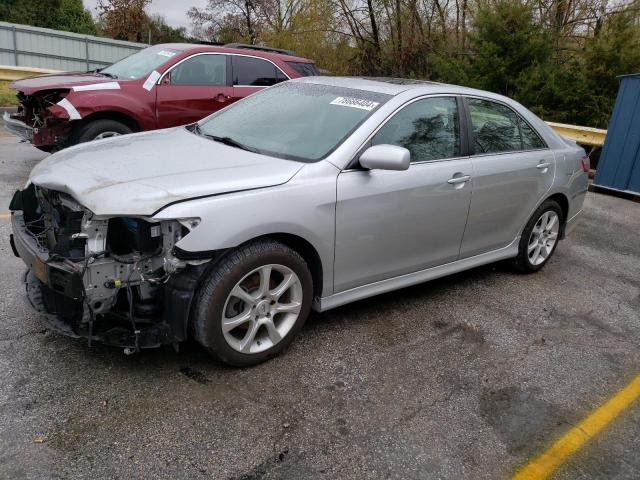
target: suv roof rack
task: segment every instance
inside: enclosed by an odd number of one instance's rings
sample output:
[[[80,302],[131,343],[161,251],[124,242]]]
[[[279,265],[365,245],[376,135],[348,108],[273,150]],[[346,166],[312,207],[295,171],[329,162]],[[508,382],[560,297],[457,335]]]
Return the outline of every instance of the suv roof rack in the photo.
[[[276,53],[294,56],[297,56],[297,54],[290,50],[269,47],[254,45],[238,43],[229,43],[224,45],[224,47],[242,49],[247,49],[267,52]]]

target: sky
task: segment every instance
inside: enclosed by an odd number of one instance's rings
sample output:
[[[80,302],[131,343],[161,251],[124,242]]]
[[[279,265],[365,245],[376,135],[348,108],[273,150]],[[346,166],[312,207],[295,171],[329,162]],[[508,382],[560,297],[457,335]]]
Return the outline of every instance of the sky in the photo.
[[[152,0],[151,4],[147,7],[147,12],[151,14],[160,14],[164,16],[168,24],[173,27],[186,27],[189,31],[190,27],[189,20],[186,15],[186,11],[193,6],[202,8],[206,6],[208,0]],[[91,13],[95,16],[96,12],[95,8],[97,4],[97,0],[83,0],[84,6],[89,9]]]

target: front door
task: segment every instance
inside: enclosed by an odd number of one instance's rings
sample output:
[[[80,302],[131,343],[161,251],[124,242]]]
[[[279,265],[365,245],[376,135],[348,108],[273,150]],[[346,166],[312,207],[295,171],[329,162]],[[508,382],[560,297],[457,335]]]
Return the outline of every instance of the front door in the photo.
[[[471,199],[471,160],[463,156],[458,105],[455,97],[429,97],[412,102],[392,117],[373,137],[371,144],[396,144],[410,150],[412,163],[407,171],[393,171],[353,169],[344,171],[338,176],[337,187],[335,263],[334,293],[355,287],[457,260]]]
[[[533,128],[508,106],[485,99],[469,98],[467,103],[470,116],[473,151],[472,161],[473,165],[474,189],[467,225],[461,249],[461,259],[508,246],[515,238],[552,184],[555,172],[555,160],[553,152],[547,147]]]
[[[227,56],[216,54],[199,54],[188,58],[177,65],[165,76],[157,87],[156,107],[158,123],[158,128],[166,128],[195,122],[231,103],[232,93],[232,88],[227,85]]]

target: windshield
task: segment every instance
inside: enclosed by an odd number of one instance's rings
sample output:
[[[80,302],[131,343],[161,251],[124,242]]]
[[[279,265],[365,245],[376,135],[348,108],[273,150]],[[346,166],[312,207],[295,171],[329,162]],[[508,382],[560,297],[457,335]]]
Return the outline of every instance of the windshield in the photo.
[[[154,46],[142,50],[119,61],[101,70],[99,72],[116,78],[125,79],[139,79],[149,74],[158,67],[171,59],[178,51],[165,48],[161,46]]]
[[[244,149],[282,158],[312,162],[323,158],[331,152],[367,118],[378,108],[389,99],[389,95],[360,90],[307,83],[287,82],[261,91],[201,121],[196,132]]]

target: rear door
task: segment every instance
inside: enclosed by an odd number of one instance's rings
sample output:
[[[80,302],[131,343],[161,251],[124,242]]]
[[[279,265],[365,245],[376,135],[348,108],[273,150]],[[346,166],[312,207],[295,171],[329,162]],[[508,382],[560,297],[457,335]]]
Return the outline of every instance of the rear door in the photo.
[[[178,63],[163,76],[157,88],[156,108],[159,129],[195,122],[231,103],[232,89],[228,84],[228,57],[223,54],[204,53],[192,56]]]
[[[487,99],[470,97],[465,100],[469,115],[473,170],[473,192],[468,220],[461,248],[461,259],[504,247],[514,240],[532,212],[552,185],[555,173],[555,161],[554,154],[529,124],[507,105]]]
[[[289,79],[289,77],[273,63],[265,59],[256,57],[241,55],[231,55],[232,73],[232,101],[238,100],[267,87]]]

